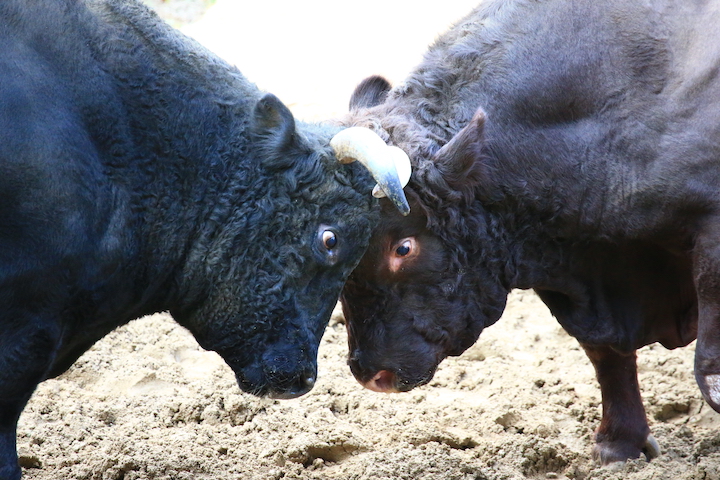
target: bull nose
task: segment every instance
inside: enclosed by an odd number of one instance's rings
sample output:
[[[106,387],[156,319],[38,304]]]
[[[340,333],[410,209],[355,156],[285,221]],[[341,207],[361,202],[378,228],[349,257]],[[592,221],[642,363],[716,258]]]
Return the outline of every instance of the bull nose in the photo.
[[[309,392],[314,387],[316,380],[314,373],[307,373],[302,375],[281,389],[273,389],[269,390],[268,395],[270,398],[279,399],[290,399],[299,397]]]
[[[399,391],[396,386],[396,377],[394,373],[387,370],[381,370],[370,380],[363,384],[364,387],[377,392],[386,393],[397,392]]]

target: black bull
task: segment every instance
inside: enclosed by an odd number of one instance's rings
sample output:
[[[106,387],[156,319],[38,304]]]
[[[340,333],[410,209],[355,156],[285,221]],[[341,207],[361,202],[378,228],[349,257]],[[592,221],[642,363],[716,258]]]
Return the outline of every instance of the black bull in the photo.
[[[149,312],[169,311],[204,347],[218,352],[233,370],[243,391],[286,399],[310,391],[316,379],[318,344],[345,279],[365,250],[377,212],[370,175],[357,163],[342,166],[356,159],[365,164],[389,196],[405,202],[395,169],[371,156],[352,156],[365,148],[339,127],[296,123],[290,111],[273,95],[264,95],[236,70],[163,23],[137,0],[3,0],[0,11],[0,480],[17,480],[21,474],[14,445],[18,417],[39,381],[62,374],[85,350],[116,327]],[[372,132],[360,130],[375,139],[373,153],[389,150]]]
[[[367,125],[409,154],[415,170],[406,190],[412,213],[403,218],[386,206],[368,250],[344,288],[342,300],[348,324],[351,369],[360,382],[378,391],[404,391],[428,382],[444,357],[462,353],[500,316],[511,288],[534,289],[565,329],[580,342],[595,367],[604,405],[594,453],[604,463],[659,453],[649,430],[637,381],[636,349],[657,341],[670,348],[687,345],[697,337],[695,375],[706,401],[720,411],[720,40],[720,2],[595,0],[488,0],[435,42],[414,72],[394,90],[377,76],[362,83],[354,95],[346,124]]]

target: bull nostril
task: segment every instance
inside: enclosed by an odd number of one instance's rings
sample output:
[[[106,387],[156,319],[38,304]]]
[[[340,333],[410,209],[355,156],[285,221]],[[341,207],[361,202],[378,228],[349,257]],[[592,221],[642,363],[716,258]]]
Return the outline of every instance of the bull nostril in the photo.
[[[296,398],[309,392],[314,387],[316,380],[316,375],[307,374],[299,377],[296,377],[294,381],[273,387],[270,388],[268,395],[270,398],[283,399],[287,399]]]
[[[361,355],[359,350],[356,349],[351,351],[350,355],[348,357],[347,362],[349,365],[353,363],[357,363],[358,362]]]
[[[386,370],[381,370],[370,380],[364,384],[365,387],[373,391],[384,393],[398,392],[396,385],[396,378],[394,373]]]

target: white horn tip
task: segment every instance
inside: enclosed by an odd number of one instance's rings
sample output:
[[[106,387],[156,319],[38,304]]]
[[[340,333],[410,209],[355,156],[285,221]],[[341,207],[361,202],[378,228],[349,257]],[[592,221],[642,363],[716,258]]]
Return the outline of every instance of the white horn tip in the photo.
[[[408,184],[411,174],[411,165],[408,155],[401,149],[395,146],[388,146],[382,138],[375,132],[365,127],[350,127],[339,132],[331,139],[330,144],[334,151],[339,163],[350,163],[356,160],[361,162],[370,172],[380,185],[376,185],[371,194],[377,198],[389,197],[404,216],[410,210],[402,189]]]
[[[386,149],[389,155],[392,159],[396,168],[400,182],[403,188],[408,184],[411,174],[411,164],[407,153],[400,148],[395,146],[390,146]]]

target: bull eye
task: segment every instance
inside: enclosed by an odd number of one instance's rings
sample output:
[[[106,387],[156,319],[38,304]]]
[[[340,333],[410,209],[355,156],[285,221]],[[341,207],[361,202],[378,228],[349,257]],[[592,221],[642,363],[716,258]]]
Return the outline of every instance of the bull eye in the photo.
[[[410,254],[412,250],[412,244],[411,240],[408,239],[404,241],[395,249],[395,254],[400,257],[404,257]]]
[[[338,240],[336,235],[333,231],[329,230],[324,230],[321,236],[323,245],[327,250],[331,250],[337,246]]]
[[[395,243],[394,243],[388,252],[389,256],[387,263],[388,268],[391,272],[396,273],[407,270],[405,269],[410,266],[419,253],[419,245],[415,237],[407,237]]]
[[[315,253],[315,258],[322,264],[329,266],[335,265],[339,261],[341,256],[342,245],[339,235],[336,231],[338,228],[326,225],[320,225],[317,231],[315,239],[313,243],[313,250]]]

